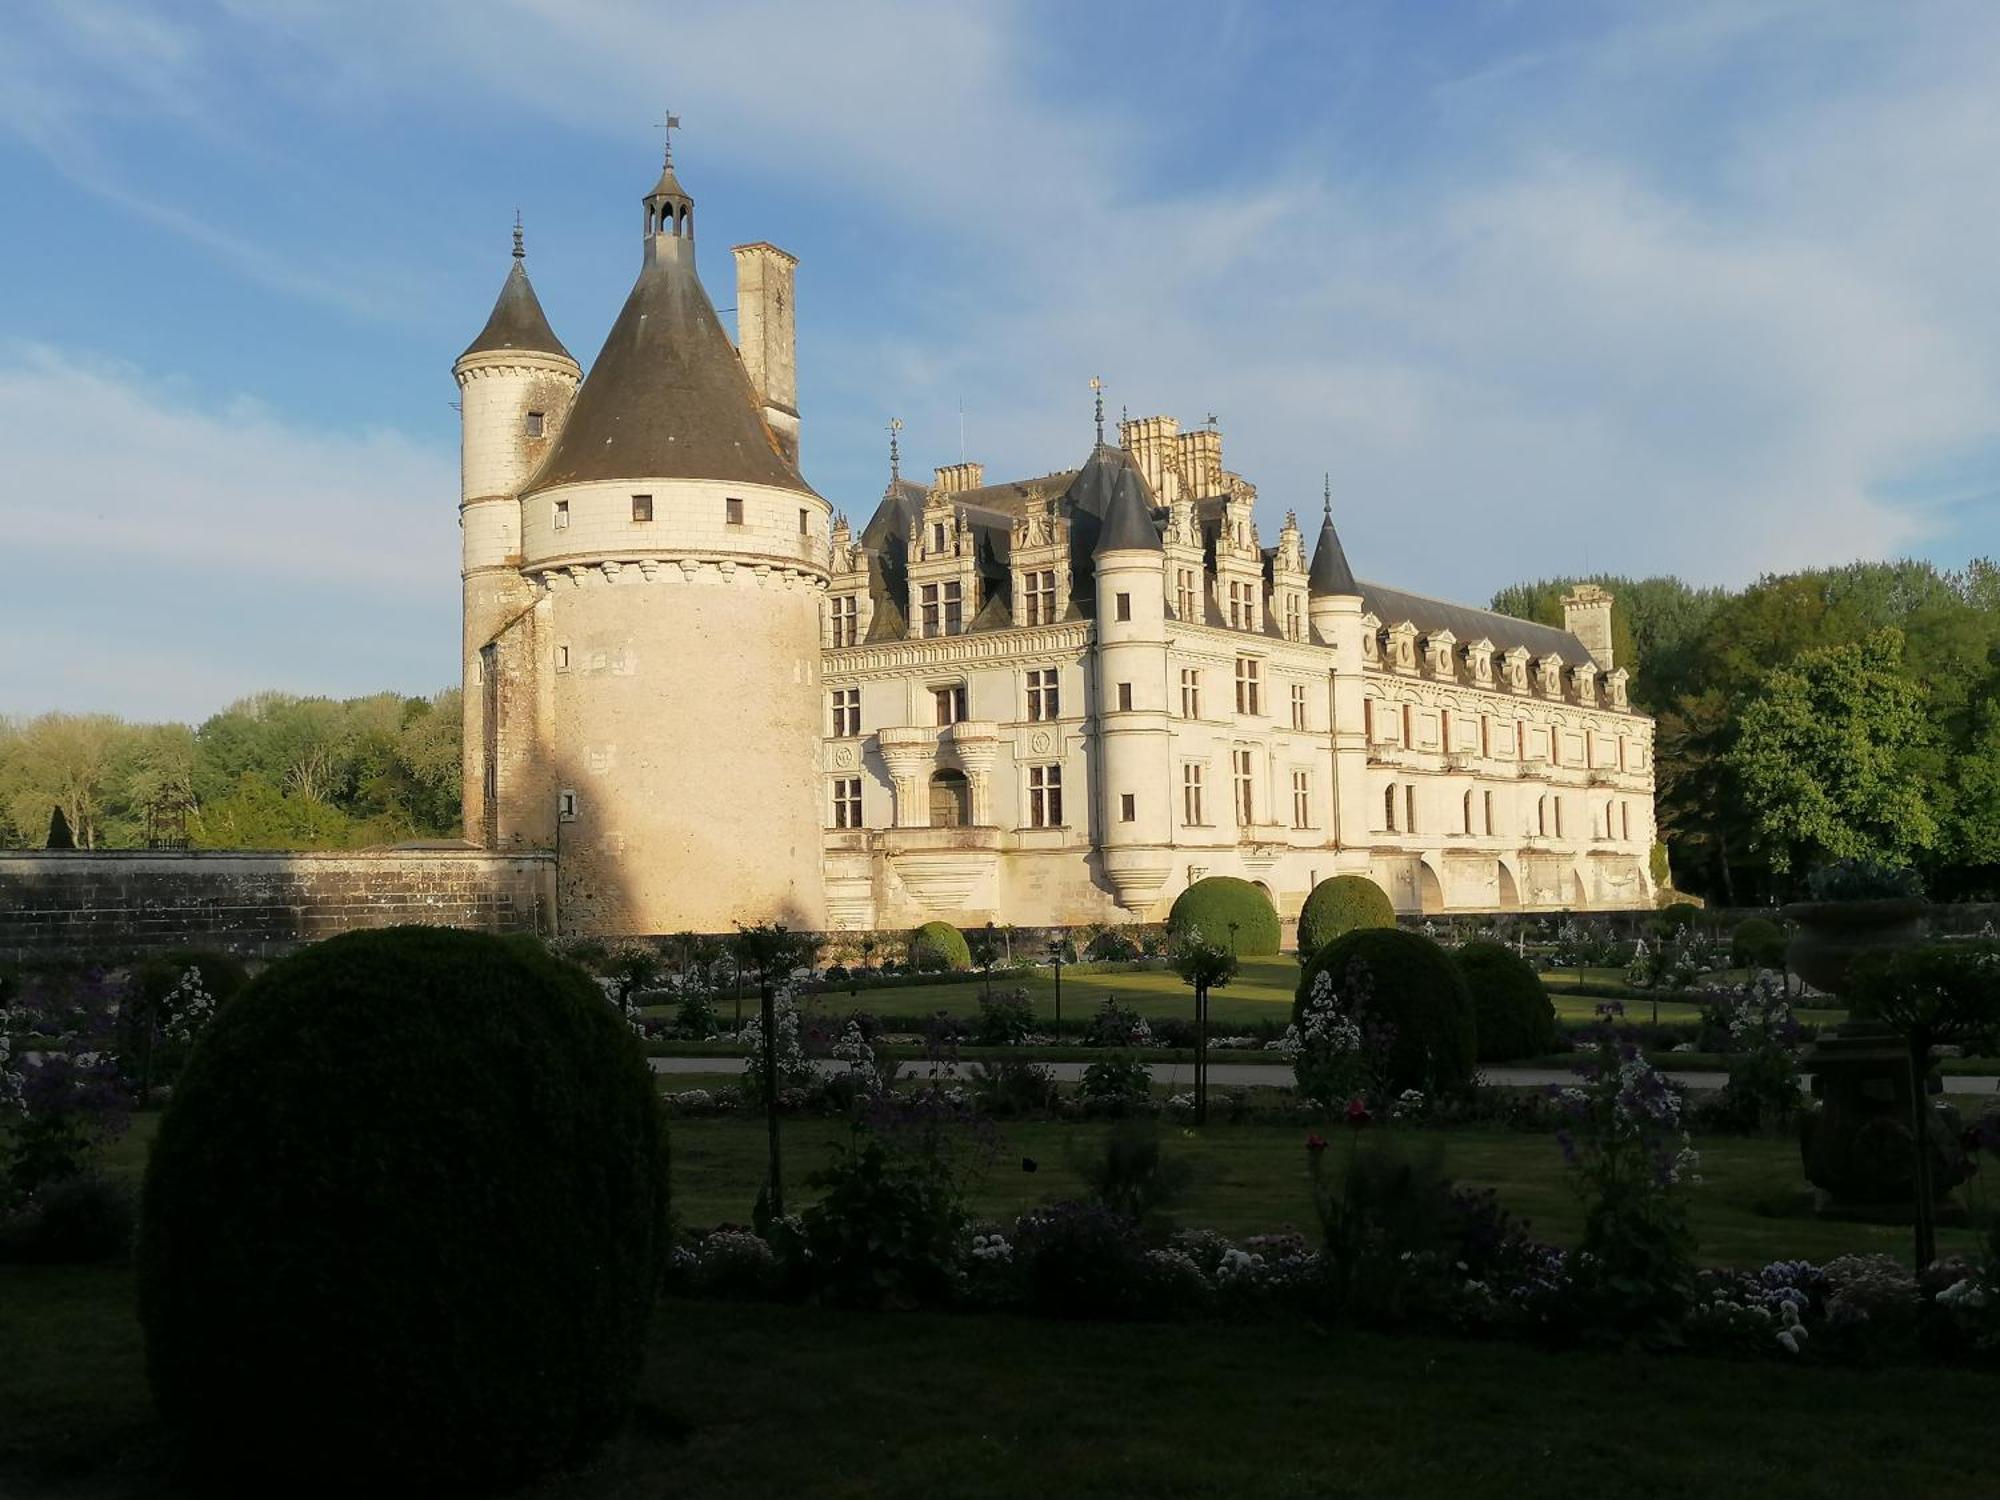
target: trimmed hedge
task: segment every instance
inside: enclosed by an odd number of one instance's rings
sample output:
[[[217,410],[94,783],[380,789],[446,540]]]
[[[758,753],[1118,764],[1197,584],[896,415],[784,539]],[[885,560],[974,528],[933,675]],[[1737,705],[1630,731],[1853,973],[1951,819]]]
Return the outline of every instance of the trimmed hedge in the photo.
[[[1476,1054],[1478,1062],[1509,1062],[1543,1055],[1555,1049],[1556,1021],[1553,1003],[1533,967],[1503,943],[1483,940],[1466,943],[1450,955],[1464,979],[1471,998],[1475,1020]]]
[[[1197,929],[1212,942],[1231,943],[1233,934],[1234,951],[1243,958],[1278,954],[1280,947],[1280,924],[1276,911],[1261,890],[1249,882],[1234,877],[1214,876],[1198,881],[1179,894],[1171,910],[1167,924],[1174,930]]]
[[[1325,944],[1351,930],[1362,928],[1383,928],[1396,926],[1396,916],[1388,895],[1374,882],[1364,876],[1340,875],[1322,881],[1315,885],[1301,908],[1297,924],[1298,950],[1302,956],[1317,953]]]
[[[1732,932],[1730,940],[1731,964],[1736,967],[1764,969],[1780,969],[1784,968],[1787,939],[1785,934],[1776,923],[1762,917],[1750,917],[1739,923]]]
[[[161,1123],[144,1184],[138,1267],[149,1380],[159,1412],[209,1491],[285,1476],[285,1486],[350,1493],[368,1486],[425,1494],[497,1491],[584,1453],[620,1422],[643,1359],[649,1316],[669,1250],[665,1127],[640,1045],[594,983],[574,966],[474,932],[408,926],[334,937],[273,965],[216,1015],[194,1052]]]
[[[1683,932],[1693,927],[1700,919],[1701,909],[1692,902],[1676,900],[1659,909],[1655,923],[1658,930],[1665,933]]]
[[[924,923],[912,933],[908,945],[909,963],[919,971],[950,970],[965,970],[971,967],[970,950],[966,938],[956,927],[941,921]]]
[[[1293,1008],[1294,1021],[1300,1017],[1314,981],[1322,971],[1332,974],[1337,990],[1364,1015],[1395,1028],[1386,1061],[1387,1085],[1393,1092],[1415,1087],[1431,1094],[1459,1092],[1470,1084],[1476,1061],[1476,1034],[1473,1004],[1463,977],[1442,946],[1422,934],[1397,928],[1360,928],[1334,939],[1303,965]]]

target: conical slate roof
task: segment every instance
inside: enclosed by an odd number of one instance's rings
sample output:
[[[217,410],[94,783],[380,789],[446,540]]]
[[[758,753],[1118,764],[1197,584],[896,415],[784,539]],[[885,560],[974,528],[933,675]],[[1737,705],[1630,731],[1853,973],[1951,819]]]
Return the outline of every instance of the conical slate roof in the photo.
[[[1096,542],[1091,555],[1096,557],[1112,551],[1132,550],[1163,552],[1161,537],[1153,522],[1150,492],[1136,466],[1127,460],[1105,475],[1108,492]]]
[[[534,352],[573,358],[554,333],[528,278],[521,260],[516,258],[485,326],[460,358],[480,353],[507,351]]]
[[[554,447],[528,487],[534,492],[569,483],[600,480],[707,479],[762,484],[812,493],[795,468],[786,460],[765,421],[747,375],[694,271],[692,242],[670,242],[648,260],[584,382]]]
[[[1315,597],[1338,595],[1357,595],[1361,593],[1335,530],[1329,507],[1325,513],[1309,571],[1309,595]]]

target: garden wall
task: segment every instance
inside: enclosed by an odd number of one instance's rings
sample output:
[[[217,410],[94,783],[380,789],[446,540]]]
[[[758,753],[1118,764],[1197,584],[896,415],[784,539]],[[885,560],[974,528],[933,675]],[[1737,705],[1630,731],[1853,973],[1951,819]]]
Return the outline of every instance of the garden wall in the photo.
[[[193,946],[263,957],[346,931],[408,923],[455,926],[487,931],[551,933],[553,864],[548,856],[450,848],[336,852],[0,851],[0,961]]]

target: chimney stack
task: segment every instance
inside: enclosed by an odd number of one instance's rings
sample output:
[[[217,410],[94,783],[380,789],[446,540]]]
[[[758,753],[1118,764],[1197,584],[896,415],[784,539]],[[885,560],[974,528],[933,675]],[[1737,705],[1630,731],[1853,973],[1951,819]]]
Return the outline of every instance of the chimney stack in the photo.
[[[1602,672],[1610,673],[1614,668],[1612,621],[1613,595],[1596,585],[1583,582],[1562,597],[1565,628],[1583,644]]]
[[[796,335],[794,296],[796,258],[767,242],[734,246],[737,275],[737,320],[739,353],[770,428],[788,461],[798,467],[800,420],[797,404]]]

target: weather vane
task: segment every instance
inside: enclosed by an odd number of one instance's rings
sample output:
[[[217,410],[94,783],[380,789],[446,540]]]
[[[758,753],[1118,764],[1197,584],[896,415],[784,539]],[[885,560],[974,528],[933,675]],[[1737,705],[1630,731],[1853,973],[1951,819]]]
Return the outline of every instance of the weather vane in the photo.
[[[1096,434],[1097,444],[1101,446],[1104,441],[1104,413],[1103,392],[1105,384],[1100,377],[1093,376],[1088,384],[1094,395]]]
[[[682,126],[678,116],[669,111],[665,115],[664,123],[655,127],[663,129],[666,133],[663,165],[671,168],[671,131]]]
[[[1211,431],[1215,430],[1219,419],[1217,414],[1212,412],[1206,415],[1205,422],[1206,427]]]
[[[899,434],[904,425],[900,419],[892,417],[888,424],[892,483],[899,481],[900,476]]]

